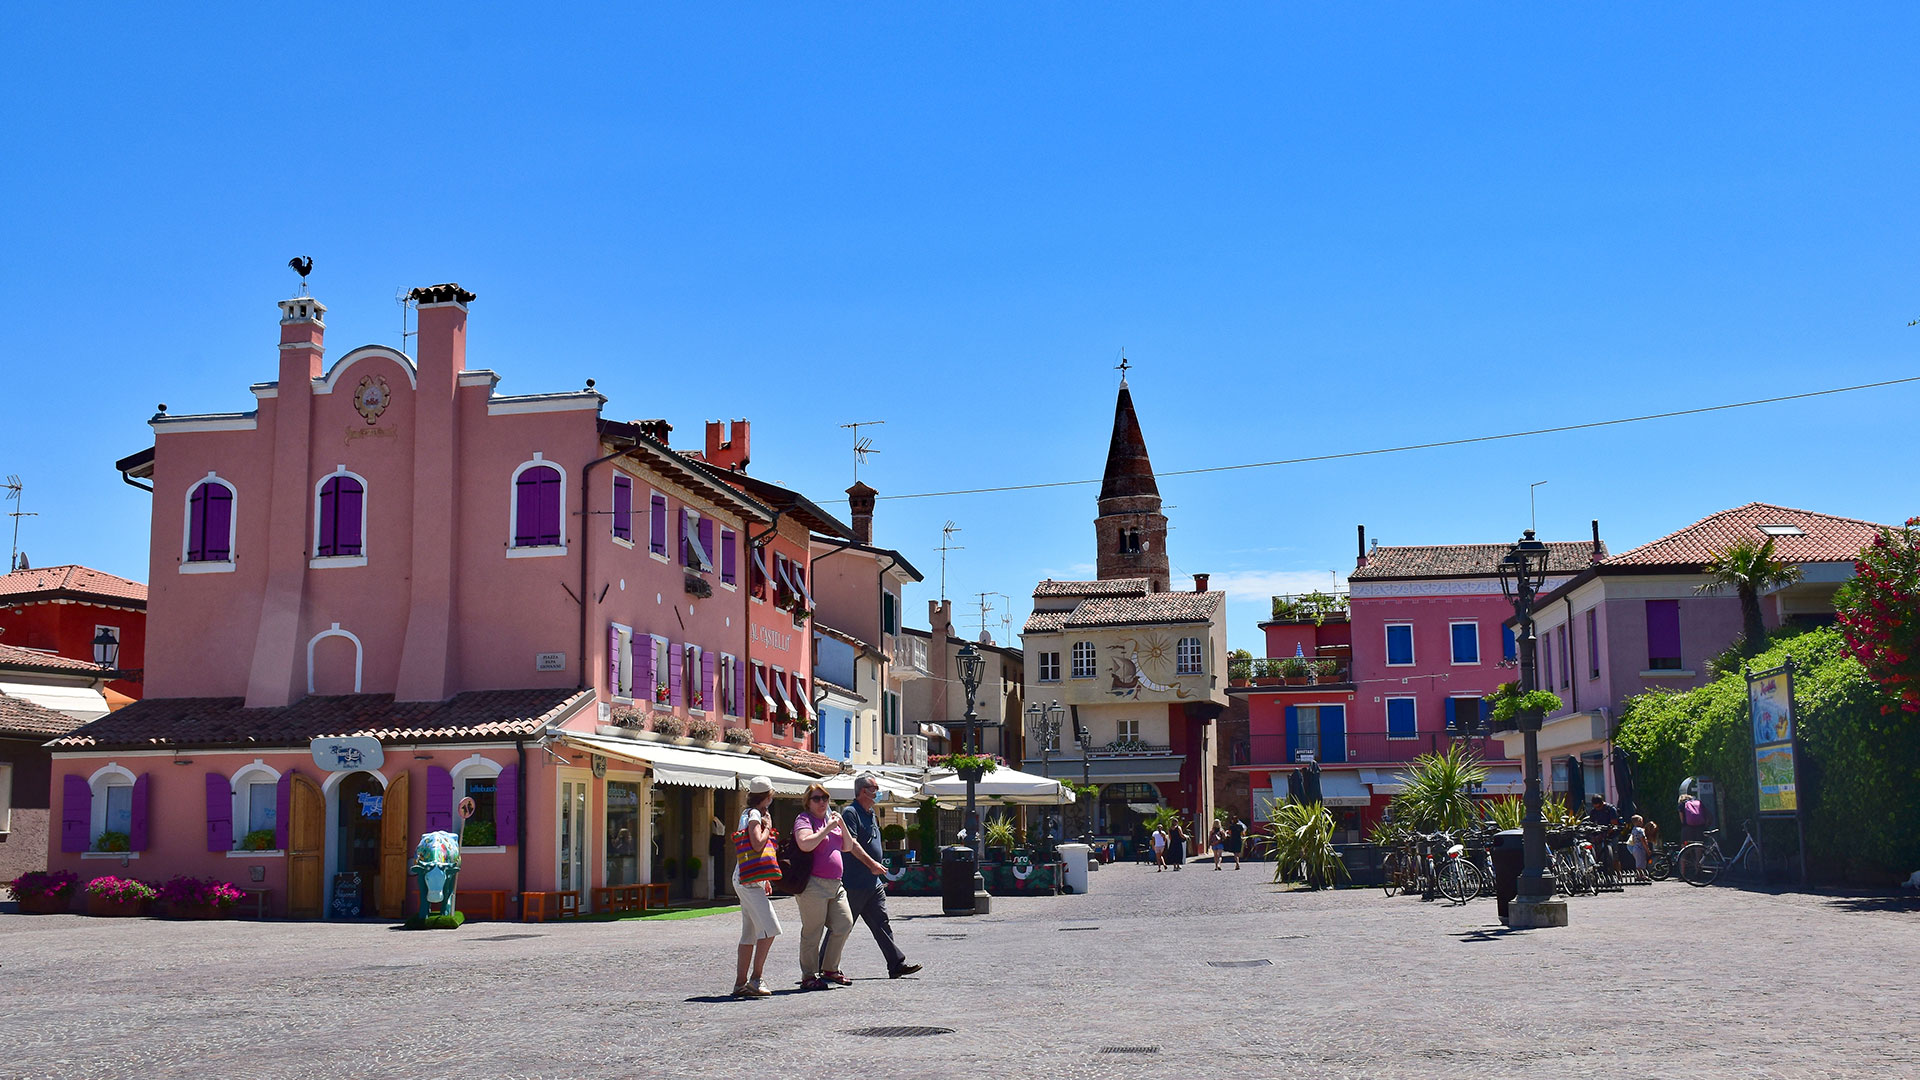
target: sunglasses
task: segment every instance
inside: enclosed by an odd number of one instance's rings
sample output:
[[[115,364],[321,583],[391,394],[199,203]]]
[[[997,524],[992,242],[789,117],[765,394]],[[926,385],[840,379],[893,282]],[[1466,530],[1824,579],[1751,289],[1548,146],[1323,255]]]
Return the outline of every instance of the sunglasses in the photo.
[[[814,795],[809,798],[809,801],[829,801],[829,796],[825,795]]]

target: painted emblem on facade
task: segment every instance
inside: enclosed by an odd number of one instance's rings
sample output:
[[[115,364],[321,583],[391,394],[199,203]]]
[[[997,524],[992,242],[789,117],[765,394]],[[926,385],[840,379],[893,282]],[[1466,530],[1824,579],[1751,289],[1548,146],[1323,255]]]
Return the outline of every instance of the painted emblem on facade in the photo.
[[[1108,651],[1120,654],[1110,657],[1110,693],[1117,698],[1139,699],[1141,691],[1174,695],[1176,699],[1184,699],[1194,695],[1177,681],[1162,685],[1148,675],[1148,669],[1166,670],[1175,666],[1171,643],[1162,637],[1153,636],[1143,642],[1129,637],[1122,644],[1108,645]]]
[[[369,375],[361,379],[355,390],[353,398],[355,409],[369,425],[374,425],[390,404],[390,388],[383,376]]]

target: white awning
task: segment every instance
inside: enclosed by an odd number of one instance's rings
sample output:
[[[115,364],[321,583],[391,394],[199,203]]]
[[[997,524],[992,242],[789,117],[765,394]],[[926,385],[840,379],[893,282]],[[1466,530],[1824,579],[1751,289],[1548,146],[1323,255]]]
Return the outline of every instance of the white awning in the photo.
[[[755,688],[764,705],[770,719],[778,713],[779,707],[769,692],[766,680],[766,668],[756,663],[753,668],[753,676]]]
[[[804,680],[794,675],[794,688],[795,694],[802,709],[809,720],[818,720],[817,714],[811,700],[811,693]]]
[[[1524,793],[1524,780],[1520,767],[1511,765],[1487,766],[1487,778],[1482,788],[1473,793],[1477,795],[1507,795]],[[1374,794],[1389,795],[1400,794],[1404,789],[1405,775],[1397,770],[1381,769],[1364,769],[1360,771],[1360,782],[1370,786]],[[1323,774],[1323,790],[1325,790],[1325,777],[1332,774]]]
[[[878,802],[907,802],[919,797],[917,786],[874,773],[879,785]],[[818,781],[834,800],[849,801],[854,798],[854,786],[859,773],[846,773]]]
[[[774,689],[783,709],[789,717],[797,718],[799,714],[788,691],[787,680],[782,677],[783,673],[776,671],[773,680]]]
[[[1319,775],[1323,806],[1352,806],[1363,807],[1371,805],[1373,795],[1362,782],[1358,772],[1351,770],[1325,770]]]
[[[108,714],[110,710],[102,691],[87,686],[5,682],[0,682],[0,692],[7,696],[27,700],[50,710],[62,713],[78,721],[90,722]]]
[[[743,787],[754,776],[768,776],[777,794],[801,794],[815,778],[775,765],[753,755],[727,753],[605,736],[591,736],[574,732],[562,732],[558,738],[565,744],[589,752],[652,766],[656,783],[730,790]]]
[[[920,733],[924,736],[936,737],[947,740],[952,740],[948,729],[943,725],[922,721],[919,725]]]
[[[984,801],[1007,804],[1040,804],[1070,803],[1075,801],[1073,793],[1054,780],[1002,766],[984,775],[976,786],[976,799]],[[955,771],[943,770],[931,775],[921,788],[921,794],[939,799],[944,803],[950,800],[965,800],[967,784]]]

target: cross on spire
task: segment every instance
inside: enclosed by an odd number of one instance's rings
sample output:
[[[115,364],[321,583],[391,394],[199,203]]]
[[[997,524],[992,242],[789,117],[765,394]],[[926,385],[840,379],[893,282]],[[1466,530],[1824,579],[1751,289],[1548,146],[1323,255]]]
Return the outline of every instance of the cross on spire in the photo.
[[[1115,368],[1121,372],[1121,378],[1122,386],[1126,386],[1126,372],[1131,366],[1130,362],[1125,356],[1123,351],[1120,362]]]

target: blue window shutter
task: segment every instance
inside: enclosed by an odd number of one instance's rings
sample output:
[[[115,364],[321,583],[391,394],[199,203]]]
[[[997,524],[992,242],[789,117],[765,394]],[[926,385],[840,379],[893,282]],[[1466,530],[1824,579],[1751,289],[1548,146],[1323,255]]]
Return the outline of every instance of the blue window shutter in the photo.
[[[1285,707],[1285,760],[1290,762],[1294,760],[1298,746],[1298,708],[1290,705]]]
[[[1346,745],[1345,706],[1323,706],[1319,710],[1321,733],[1321,759],[1327,762],[1342,762],[1348,760]]]
[[[1503,658],[1510,661],[1517,658],[1517,643],[1514,631],[1511,627],[1503,625],[1502,630],[1503,647],[1502,645]]]
[[[1406,665],[1413,663],[1413,647],[1411,626],[1391,625],[1386,628],[1387,640],[1387,662],[1392,665]]]
[[[1450,697],[1445,700],[1445,722],[1447,731],[1454,731],[1458,730],[1456,715],[1456,700]]]

